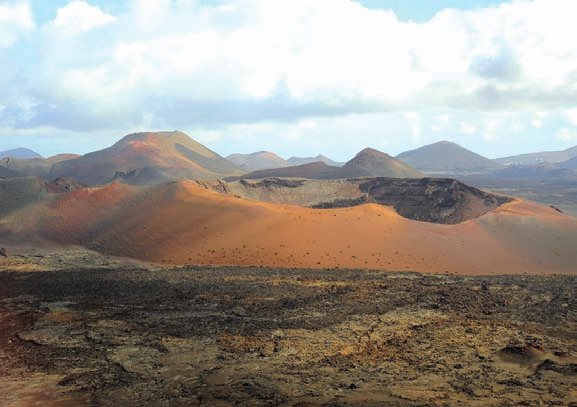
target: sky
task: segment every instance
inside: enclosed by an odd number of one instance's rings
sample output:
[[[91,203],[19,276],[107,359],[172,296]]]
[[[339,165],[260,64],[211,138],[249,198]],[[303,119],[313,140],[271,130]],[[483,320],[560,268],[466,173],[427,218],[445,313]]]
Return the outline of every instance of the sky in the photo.
[[[82,154],[109,146],[127,134],[142,131],[181,130],[221,155],[268,150],[284,158],[322,154],[344,162],[367,146],[393,155],[438,141],[449,140],[491,158],[536,151],[561,150],[577,145],[577,13],[577,0],[427,0],[73,0],[0,0],[0,151],[25,146],[46,156],[66,152]]]

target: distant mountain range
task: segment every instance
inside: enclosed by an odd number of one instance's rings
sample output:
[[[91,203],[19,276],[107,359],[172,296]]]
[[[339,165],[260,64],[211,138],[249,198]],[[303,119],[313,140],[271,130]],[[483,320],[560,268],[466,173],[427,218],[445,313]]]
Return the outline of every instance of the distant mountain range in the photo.
[[[115,181],[133,185],[150,185],[169,180],[194,179],[253,179],[271,177],[297,177],[315,179],[329,179],[368,176],[411,178],[430,176],[466,177],[471,175],[504,179],[555,179],[577,181],[577,146],[563,151],[526,154],[492,160],[475,153],[453,142],[443,141],[402,153],[395,157],[371,148],[364,149],[344,165],[321,155],[314,157],[292,157],[286,160],[271,152],[261,151],[249,154],[233,154],[225,158],[192,139],[181,131],[136,133],[125,136],[110,147],[81,156],[69,154],[62,154],[47,158],[43,158],[32,150],[21,148],[0,153],[9,157],[0,158],[0,177],[5,178],[28,176],[37,176],[49,179],[64,177],[72,178],[89,185],[102,185]]]
[[[242,169],[248,171],[260,170],[267,169],[287,167],[289,165],[286,160],[285,160],[274,153],[266,151],[260,151],[248,154],[242,154],[238,153],[229,155],[226,158]]]
[[[315,157],[292,157],[286,160],[274,153],[266,151],[253,152],[255,153],[245,154],[236,153],[225,157],[239,167],[247,171],[251,171],[273,169],[296,166],[317,162],[321,162],[331,166],[341,166],[344,164],[332,160],[329,158],[320,154]]]
[[[476,174],[488,174],[506,177],[512,176],[529,178],[542,176],[551,177],[556,173],[565,176],[577,176],[570,172],[555,172],[554,169],[577,169],[577,146],[561,151],[533,153],[495,159],[490,159],[467,149],[453,142],[441,141],[420,148],[404,152],[394,157],[409,166],[430,176],[454,176]],[[248,178],[267,176],[301,176],[309,174],[311,178],[325,177],[327,172],[334,169],[319,166],[292,168],[313,162],[322,162],[331,167],[342,167],[344,163],[338,163],[322,155],[306,158],[292,158],[285,160],[271,152],[258,152],[250,154],[234,154],[228,157],[243,169],[254,172],[243,177]],[[544,163],[556,164],[554,167],[538,167]],[[260,173],[259,170],[274,170]]]
[[[335,161],[321,154],[314,157],[292,157],[287,160],[288,164],[291,166],[301,165],[311,163],[318,162],[322,162],[330,166],[336,166],[340,167],[345,163]]]
[[[572,159],[573,158],[577,157],[577,146],[574,146],[565,150],[559,151],[539,152],[512,156],[495,159],[495,162],[504,165],[527,165],[532,166],[544,162],[553,163],[551,164],[561,163]]]
[[[79,155],[73,154],[59,154],[48,158],[42,158],[38,157],[25,159],[21,158],[17,158],[7,157],[0,159],[0,166],[10,169],[20,176],[37,176],[46,178],[50,178],[53,165],[59,162],[80,157]]]
[[[492,160],[475,153],[452,142],[443,141],[399,154],[397,158],[422,171],[429,175],[458,177],[475,175],[487,178],[507,180],[538,180],[577,181],[577,146],[563,151],[525,154]]]
[[[248,179],[255,179],[273,177],[295,177],[313,179],[330,179],[371,176],[398,178],[422,178],[424,174],[404,163],[382,152],[370,148],[366,148],[360,152],[352,159],[346,163],[341,167],[327,165],[323,162],[313,162],[295,166],[264,170],[259,170],[237,177],[226,178],[229,180]]]
[[[545,162],[535,165],[510,165],[490,172],[490,175],[496,178],[503,179],[526,179],[547,180],[547,179],[560,181],[575,180],[577,181],[577,172],[569,168],[564,168],[558,165],[557,165],[556,165]]]

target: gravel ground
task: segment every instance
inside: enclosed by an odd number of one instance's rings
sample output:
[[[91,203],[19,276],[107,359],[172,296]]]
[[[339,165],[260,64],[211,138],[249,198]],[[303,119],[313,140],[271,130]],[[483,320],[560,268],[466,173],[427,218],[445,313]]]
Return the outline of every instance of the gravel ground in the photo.
[[[577,406],[577,276],[514,276],[468,277],[363,271],[248,268],[158,268],[134,263],[122,266],[113,259],[102,260],[98,267],[90,269],[91,256],[66,269],[69,258],[42,254],[34,260],[25,256],[5,260],[0,266],[0,406],[148,406],[233,405],[334,406],[338,405],[445,406],[513,406],[554,405]],[[43,260],[43,268],[31,266]]]

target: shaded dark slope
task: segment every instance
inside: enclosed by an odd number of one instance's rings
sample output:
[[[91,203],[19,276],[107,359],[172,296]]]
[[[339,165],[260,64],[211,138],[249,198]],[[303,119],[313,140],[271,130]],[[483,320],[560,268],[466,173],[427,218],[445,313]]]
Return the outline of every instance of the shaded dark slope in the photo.
[[[21,173],[5,167],[0,165],[0,179],[4,179],[20,177],[25,176],[25,175]]]
[[[291,178],[295,177],[299,178],[316,179],[327,179],[340,178],[339,174],[340,168],[329,166],[322,162],[314,162],[311,163],[295,166],[281,168],[269,169],[253,171],[247,174],[236,177],[230,177],[226,178],[227,181],[231,181],[243,179],[257,179],[274,177],[285,178]]]
[[[60,162],[80,157],[79,155],[71,154],[60,154],[46,158],[38,158],[40,157],[23,159],[8,157],[0,159],[0,165],[11,169],[26,176],[34,176],[46,178],[50,178],[50,173],[53,165]]]

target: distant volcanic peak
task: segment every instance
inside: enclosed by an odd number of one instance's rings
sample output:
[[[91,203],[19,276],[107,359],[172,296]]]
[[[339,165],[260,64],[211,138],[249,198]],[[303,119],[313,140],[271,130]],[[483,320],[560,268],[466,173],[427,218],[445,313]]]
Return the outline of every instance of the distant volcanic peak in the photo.
[[[90,153],[78,158],[57,163],[53,165],[50,174],[51,178],[66,176],[78,179],[82,182],[91,185],[103,185],[117,179],[125,183],[139,185],[153,184],[169,180],[197,178],[220,178],[224,176],[241,174],[243,171],[227,160],[192,139],[182,132],[153,132],[129,134],[108,148]]]
[[[438,142],[423,146],[414,150],[408,151],[407,153],[419,151],[466,151],[471,152],[455,142],[443,140]]]
[[[381,163],[386,163],[390,165],[399,161],[388,154],[375,149],[370,148],[366,148],[356,154],[357,155],[343,166],[346,167],[352,165],[357,165],[360,163],[372,163],[376,164]],[[403,163],[399,162],[401,165],[407,165]]]
[[[179,154],[179,148],[183,147],[196,153],[208,157],[213,157],[217,156],[216,154],[184,133],[179,131],[160,131],[158,132],[147,132],[130,134],[122,138],[116,145],[120,145],[129,143],[136,145],[147,145],[156,147],[166,153]]]
[[[146,166],[156,165],[173,167],[176,169],[184,169],[189,167],[198,173],[198,176],[208,176],[212,173],[216,174],[224,174],[237,173],[241,171],[231,163],[182,132],[178,131],[164,132],[157,132],[137,133],[126,136],[117,144],[122,143],[130,146],[144,157],[148,156],[153,161]]]
[[[43,158],[42,156],[34,151],[27,148],[18,148],[14,149],[5,151],[0,151],[0,158],[9,157],[22,159],[39,158]]]
[[[492,168],[498,166],[496,162],[471,151],[453,142],[447,141],[441,141],[399,154],[397,158],[418,169],[426,171],[442,171],[483,169]]]
[[[268,157],[280,158],[278,155],[272,152],[264,150],[258,152],[256,152],[250,155],[257,155]]]
[[[140,143],[152,145],[158,145],[163,144],[169,141],[172,142],[174,141],[173,132],[145,132],[143,133],[136,133],[128,135],[122,138],[117,144],[130,143]]]
[[[253,153],[245,154],[237,153],[227,156],[227,159],[236,165],[248,171],[282,168],[287,166],[287,161],[271,151],[259,151]]]
[[[384,160],[388,161],[393,158],[384,153],[374,149],[370,148],[365,148],[356,154],[355,157],[346,163],[345,162],[344,168],[353,166],[357,166],[362,163],[380,161]]]
[[[145,132],[133,133],[125,136],[118,142],[127,141],[145,141],[151,143],[155,143],[163,139],[168,140],[166,139],[178,140],[189,139],[188,135],[179,131],[160,131],[156,132]]]
[[[331,159],[321,154],[319,154],[314,157],[290,157],[287,161],[289,166],[295,166],[315,162],[323,162],[328,165],[333,166],[341,166],[342,164]]]
[[[322,161],[317,161],[313,162],[307,163],[300,165],[302,168],[315,169],[324,169],[335,168]]]
[[[354,158],[345,164],[342,168],[348,176],[375,176],[401,178],[420,178],[424,175],[419,171],[413,168],[407,164],[380,151],[370,148],[366,148],[358,153]]]
[[[313,162],[310,163],[279,168],[256,170],[238,177],[229,177],[224,179],[228,181],[233,181],[243,179],[256,179],[273,177],[290,178],[323,179],[342,178],[347,176],[339,176],[340,168],[330,166],[322,162]]]
[[[368,147],[364,149],[357,153],[356,157],[366,157],[364,156],[373,157],[380,157],[384,156],[386,157],[390,157],[389,155],[385,153],[375,149]]]
[[[251,158],[258,159],[269,160],[273,162],[284,163],[286,163],[284,159],[273,152],[267,151],[261,151],[257,152],[246,155],[246,157],[250,159]]]

